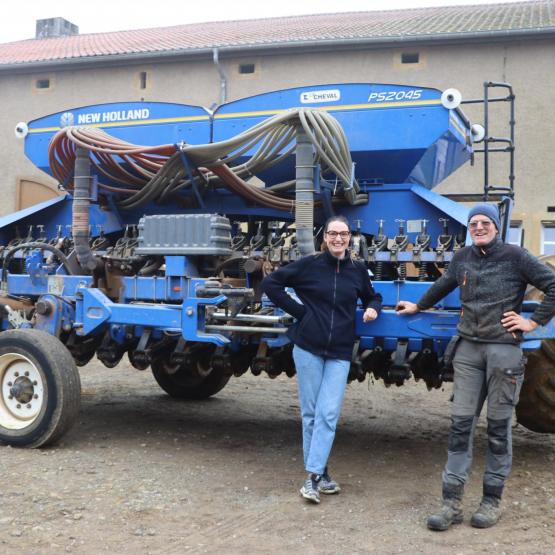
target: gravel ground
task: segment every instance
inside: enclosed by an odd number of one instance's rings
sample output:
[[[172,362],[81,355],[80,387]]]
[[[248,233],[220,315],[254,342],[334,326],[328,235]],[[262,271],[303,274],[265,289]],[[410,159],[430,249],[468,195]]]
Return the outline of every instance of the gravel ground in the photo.
[[[83,386],[82,407],[77,425],[54,447],[37,451],[0,446],[3,485],[0,489],[0,554],[101,553],[326,553],[335,554],[444,553],[555,554],[555,436],[537,435],[518,426],[514,429],[514,467],[506,491],[502,521],[490,530],[475,530],[468,525],[469,514],[479,503],[486,437],[483,421],[477,431],[474,474],[467,489],[465,522],[447,532],[433,533],[425,528],[425,517],[437,504],[447,441],[450,386],[429,393],[423,384],[410,383],[401,388],[385,388],[381,382],[349,385],[330,465],[343,490],[340,495],[324,497],[318,506],[306,504],[297,493],[303,479],[299,416],[295,379],[246,376],[233,380],[215,397],[203,402],[184,402],[171,399],[159,389],[149,372],[138,372],[125,363],[112,371],[95,362],[81,369]]]

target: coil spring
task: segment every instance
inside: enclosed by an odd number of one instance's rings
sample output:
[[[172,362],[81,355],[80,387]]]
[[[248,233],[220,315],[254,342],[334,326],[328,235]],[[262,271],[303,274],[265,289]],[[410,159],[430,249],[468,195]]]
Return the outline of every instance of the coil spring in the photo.
[[[418,281],[425,281],[427,280],[428,272],[428,263],[421,263],[419,267],[418,276]]]

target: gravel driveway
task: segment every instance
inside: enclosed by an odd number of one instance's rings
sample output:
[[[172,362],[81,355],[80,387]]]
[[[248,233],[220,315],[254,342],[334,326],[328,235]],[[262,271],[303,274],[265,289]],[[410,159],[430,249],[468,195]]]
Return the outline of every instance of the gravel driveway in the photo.
[[[538,435],[517,426],[514,431],[515,461],[504,499],[505,512],[498,526],[488,530],[471,529],[467,518],[479,501],[486,439],[483,420],[476,437],[475,471],[467,490],[465,523],[447,532],[435,533],[426,530],[425,517],[437,504],[447,441],[450,386],[429,393],[423,384],[410,383],[400,388],[385,388],[382,383],[352,383],[348,388],[330,467],[343,489],[340,495],[324,497],[318,506],[306,504],[297,493],[303,479],[299,416],[295,379],[246,376],[234,378],[218,396],[202,402],[173,401],[158,388],[149,371],[138,372],[125,363],[110,371],[96,362],[82,368],[83,398],[79,421],[57,446],[37,451],[0,446],[3,485],[0,489],[0,552],[9,554],[100,553],[238,553],[321,553],[340,554],[363,553],[490,553],[555,554],[555,436]]]

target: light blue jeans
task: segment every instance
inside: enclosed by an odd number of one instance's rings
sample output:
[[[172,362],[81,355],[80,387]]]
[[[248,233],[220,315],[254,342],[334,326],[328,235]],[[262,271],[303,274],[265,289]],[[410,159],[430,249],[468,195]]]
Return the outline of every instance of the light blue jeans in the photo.
[[[302,420],[304,464],[307,472],[319,474],[324,473],[332,446],[343,400],[351,361],[335,359],[327,359],[313,354],[295,345],[293,351],[293,356],[296,368]]]

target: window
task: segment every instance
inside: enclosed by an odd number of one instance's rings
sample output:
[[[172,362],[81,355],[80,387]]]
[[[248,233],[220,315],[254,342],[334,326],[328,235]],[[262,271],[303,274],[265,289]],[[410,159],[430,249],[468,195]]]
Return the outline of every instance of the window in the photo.
[[[251,74],[255,73],[255,64],[253,63],[245,63],[239,65],[239,74]]]
[[[418,64],[419,62],[419,53],[417,52],[405,52],[401,53],[401,63],[404,64]]]
[[[542,237],[541,254],[555,254],[555,221],[550,222],[542,222]]]
[[[140,72],[139,79],[140,85],[139,83],[140,89],[146,89],[147,87],[147,72],[143,71],[144,72]]]
[[[507,239],[507,243],[519,246],[523,246],[524,236],[524,231],[521,222],[511,222]]]
[[[403,71],[418,71],[426,68],[427,64],[427,53],[426,49],[422,48],[418,50],[393,50],[393,65],[395,69]]]
[[[48,74],[44,73],[41,76],[41,74],[30,76],[30,86],[34,92],[39,93],[48,93],[55,88],[55,73]]]

